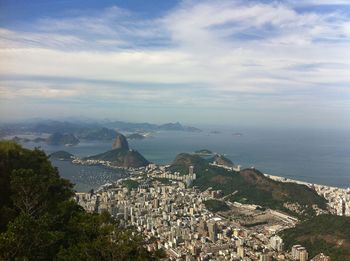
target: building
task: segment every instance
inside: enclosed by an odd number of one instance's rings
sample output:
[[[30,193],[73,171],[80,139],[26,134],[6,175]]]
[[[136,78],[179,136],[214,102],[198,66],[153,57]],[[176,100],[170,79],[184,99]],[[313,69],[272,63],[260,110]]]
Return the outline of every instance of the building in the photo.
[[[291,252],[293,260],[307,261],[308,259],[308,253],[305,247],[303,247],[300,245],[294,245]]]
[[[243,259],[245,255],[244,247],[242,246],[238,246],[237,249],[237,255],[241,258]]]
[[[270,247],[278,252],[282,252],[283,250],[283,244],[284,246],[282,238],[276,235],[270,238]]]
[[[217,241],[217,237],[218,229],[217,225],[215,221],[212,221],[208,222],[208,231],[210,240],[214,242]]]
[[[322,253],[319,254],[315,256],[315,257],[310,260],[311,261],[331,261],[331,258],[330,257],[325,255]]]

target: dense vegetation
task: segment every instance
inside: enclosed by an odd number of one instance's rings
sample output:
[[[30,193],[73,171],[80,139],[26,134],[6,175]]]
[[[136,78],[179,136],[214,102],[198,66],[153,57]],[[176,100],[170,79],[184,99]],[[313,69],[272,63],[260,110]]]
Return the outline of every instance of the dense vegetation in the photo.
[[[223,201],[211,199],[209,200],[204,201],[204,203],[207,209],[213,212],[224,211],[229,210],[229,206]]]
[[[140,183],[134,180],[128,179],[122,181],[123,186],[127,187],[129,189],[134,189],[138,188],[139,184]]]
[[[184,174],[188,174],[188,166],[193,165],[198,178],[193,182],[199,189],[204,190],[210,187],[215,190],[222,190],[224,195],[235,194],[228,197],[230,200],[243,203],[256,204],[262,206],[285,211],[295,215],[304,216],[312,216],[314,212],[311,205],[315,204],[324,209],[326,208],[326,200],[311,189],[306,186],[292,183],[283,183],[272,180],[266,177],[260,172],[254,169],[246,169],[239,172],[230,171],[217,167],[208,165],[211,159],[207,160],[197,155],[183,153],[178,155],[173,163],[170,167],[170,171],[178,171]],[[301,214],[294,213],[289,210],[283,205],[285,202],[298,203],[305,211]]]
[[[60,177],[56,168],[52,167],[46,155],[41,150],[27,150],[12,142],[0,142],[0,187],[1,191],[0,204],[0,260],[149,260],[156,259],[156,255],[145,250],[143,238],[132,230],[118,228],[117,224],[112,220],[108,213],[98,214],[88,214],[71,199],[74,193],[70,182]]]
[[[55,152],[49,155],[49,157],[53,159],[66,160],[72,160],[74,156],[74,155],[66,151],[59,151]]]
[[[320,215],[299,224],[294,228],[282,231],[281,235],[284,240],[286,248],[289,249],[296,244],[300,244],[306,247],[311,257],[312,257],[321,252],[325,253],[327,255],[331,256],[332,261],[349,260],[350,254],[350,218],[346,217],[329,215]]]

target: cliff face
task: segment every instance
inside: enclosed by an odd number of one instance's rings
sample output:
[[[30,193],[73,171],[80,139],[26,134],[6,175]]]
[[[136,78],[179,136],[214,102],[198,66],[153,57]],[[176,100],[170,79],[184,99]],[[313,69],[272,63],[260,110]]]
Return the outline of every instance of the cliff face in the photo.
[[[125,136],[121,134],[117,134],[115,141],[113,142],[112,149],[122,149],[129,150],[129,146],[127,140]]]

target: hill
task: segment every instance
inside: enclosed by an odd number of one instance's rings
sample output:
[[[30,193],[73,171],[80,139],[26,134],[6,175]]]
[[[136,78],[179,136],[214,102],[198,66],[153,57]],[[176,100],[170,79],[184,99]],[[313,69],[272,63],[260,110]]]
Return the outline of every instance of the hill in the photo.
[[[132,168],[137,168],[145,166],[147,166],[149,163],[140,153],[134,150],[128,150],[121,148],[117,149],[113,149],[109,151],[99,154],[85,158],[86,159],[101,160],[108,161],[112,162],[112,164],[119,167]]]
[[[48,137],[47,142],[47,144],[52,145],[75,145],[79,143],[79,141],[73,134],[69,133],[67,133],[63,134],[59,132],[56,132],[54,133]]]
[[[211,160],[211,162],[215,163],[219,165],[227,166],[228,167],[232,167],[234,165],[232,161],[224,156],[220,154],[216,154]]]
[[[73,160],[71,159],[75,156],[74,155],[68,152],[64,151],[59,151],[55,152],[49,155],[49,157],[53,159],[66,160]]]
[[[71,199],[74,195],[73,186],[69,181],[61,178],[56,168],[53,167],[44,152],[37,149],[33,150],[25,149],[13,142],[0,142],[0,187],[1,191],[0,204],[0,260],[157,260],[156,253],[148,252],[145,248],[146,241],[142,236],[132,229],[123,229],[118,227],[116,223],[107,212],[100,214],[88,214]]]
[[[208,161],[204,159],[200,156],[195,154],[181,153],[182,154],[178,154],[173,162],[170,167],[169,170],[173,172],[179,172],[184,175],[188,174],[189,168],[189,166],[193,166],[195,172],[201,171],[208,165]]]
[[[286,249],[290,249],[294,244],[299,244],[307,248],[310,257],[312,257],[321,252],[331,257],[331,260],[349,260],[350,254],[350,217],[337,216],[331,215],[320,215],[312,218],[297,225],[296,227],[282,231],[280,234],[284,241]]]
[[[209,165],[210,159],[206,160],[198,155],[180,153],[168,169],[172,171],[177,171],[183,174],[187,174],[189,166],[194,166],[194,170],[197,174],[197,178],[193,184],[203,191],[210,187],[216,190],[222,190],[225,196],[234,192],[234,196],[227,197],[230,200],[250,204],[256,204],[261,206],[284,211],[296,216],[304,217],[312,216],[316,213],[311,206],[316,205],[322,209],[326,209],[326,200],[311,189],[306,186],[293,183],[283,183],[272,180],[266,177],[260,172],[254,169],[246,169],[239,172],[228,171],[222,168]]]

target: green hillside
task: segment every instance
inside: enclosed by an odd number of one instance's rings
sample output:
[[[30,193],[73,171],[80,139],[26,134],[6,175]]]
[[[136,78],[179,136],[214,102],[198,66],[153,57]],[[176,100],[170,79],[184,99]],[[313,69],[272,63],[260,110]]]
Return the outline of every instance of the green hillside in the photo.
[[[295,244],[299,244],[307,248],[310,256],[312,257],[321,252],[327,255],[331,256],[332,261],[349,260],[350,254],[350,217],[346,217],[330,215],[319,215],[321,216],[316,216],[306,221],[299,224],[294,228],[288,229],[280,233],[285,243],[286,248],[289,249]]]
[[[319,208],[326,209],[326,200],[311,189],[306,186],[293,183],[283,183],[272,180],[266,177],[260,172],[254,169],[246,169],[239,172],[228,171],[222,168],[209,165],[210,160],[206,160],[197,155],[183,153],[178,155],[170,167],[170,171],[178,171],[184,174],[188,174],[188,167],[193,164],[197,177],[193,185],[198,187],[199,189],[204,190],[210,187],[216,190],[222,190],[225,196],[234,192],[234,196],[229,196],[228,199],[232,201],[237,201],[243,203],[255,204],[274,209],[285,211],[297,216],[305,217],[314,215],[313,204],[317,205]],[[301,213],[292,212],[283,205],[285,202],[294,203],[298,203],[304,211]]]

